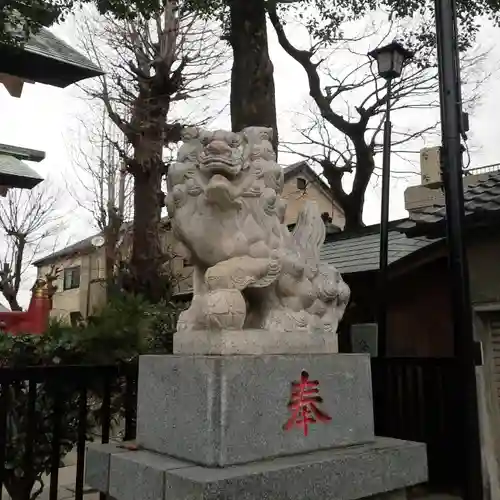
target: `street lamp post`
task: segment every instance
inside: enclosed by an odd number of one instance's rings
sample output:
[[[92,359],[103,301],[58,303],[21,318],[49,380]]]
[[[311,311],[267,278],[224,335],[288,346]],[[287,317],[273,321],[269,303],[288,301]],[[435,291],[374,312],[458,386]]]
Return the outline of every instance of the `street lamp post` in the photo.
[[[368,55],[377,61],[379,75],[386,80],[386,105],[384,127],[382,178],[380,237],[379,266],[378,315],[377,319],[378,327],[378,340],[377,353],[382,358],[386,353],[388,289],[388,257],[389,223],[390,179],[391,133],[392,126],[390,119],[392,92],[392,80],[401,76],[405,61],[414,55],[397,42],[393,42],[388,45],[371,51]]]
[[[456,0],[435,0],[435,8],[440,97],[442,140],[441,158],[443,183],[446,206],[446,221],[452,305],[454,329],[454,350],[459,369],[457,384],[459,388],[461,412],[453,417],[458,419],[463,431],[463,453],[465,468],[463,472],[463,500],[482,500],[483,494],[482,463],[476,377],[476,347],[473,326],[473,314],[470,297],[467,253],[464,238],[464,215],[463,172],[461,135],[466,133],[461,106],[460,70],[458,45]]]

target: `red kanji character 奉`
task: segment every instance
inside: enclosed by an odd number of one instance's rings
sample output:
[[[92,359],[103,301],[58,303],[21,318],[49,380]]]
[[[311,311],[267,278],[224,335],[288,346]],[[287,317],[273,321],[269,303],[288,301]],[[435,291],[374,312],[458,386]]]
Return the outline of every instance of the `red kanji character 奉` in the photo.
[[[286,431],[295,426],[303,428],[304,435],[308,436],[308,427],[310,423],[327,422],[332,418],[316,406],[324,401],[319,394],[319,380],[309,380],[309,375],[306,371],[302,371],[300,382],[292,382],[292,392],[290,401],[287,407],[293,412],[290,418],[283,427]]]

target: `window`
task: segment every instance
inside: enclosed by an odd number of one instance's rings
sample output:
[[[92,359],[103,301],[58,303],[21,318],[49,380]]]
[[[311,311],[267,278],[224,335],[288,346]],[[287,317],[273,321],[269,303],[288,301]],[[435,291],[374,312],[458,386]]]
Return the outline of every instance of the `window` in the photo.
[[[296,180],[298,189],[303,191],[306,190],[307,184],[306,180],[302,178],[297,178]]]
[[[63,289],[68,290],[72,289],[79,288],[80,284],[80,266],[76,267],[68,268],[64,270],[64,278]]]
[[[183,259],[183,267],[188,267],[192,266],[192,262],[190,257],[188,257]]]

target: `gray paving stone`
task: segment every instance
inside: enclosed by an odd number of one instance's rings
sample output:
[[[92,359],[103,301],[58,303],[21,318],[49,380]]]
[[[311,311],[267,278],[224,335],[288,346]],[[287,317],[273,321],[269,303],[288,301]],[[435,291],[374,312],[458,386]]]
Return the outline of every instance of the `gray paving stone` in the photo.
[[[224,466],[335,447],[364,443],[374,440],[371,382],[369,357],[365,355],[339,354],[299,354],[295,355],[229,356],[191,356],[187,355],[141,356],[139,376],[137,442],[146,449],[209,466]],[[283,426],[293,414],[288,405],[291,396],[292,382],[299,381],[303,370],[308,372],[311,380],[319,380],[319,394],[324,401],[316,405],[332,418],[328,421],[309,425],[307,437],[298,425],[286,431]]]

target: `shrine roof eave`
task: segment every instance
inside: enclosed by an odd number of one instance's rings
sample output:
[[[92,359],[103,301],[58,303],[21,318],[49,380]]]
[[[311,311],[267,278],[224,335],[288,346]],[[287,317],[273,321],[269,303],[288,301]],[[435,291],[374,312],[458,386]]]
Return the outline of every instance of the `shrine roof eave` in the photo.
[[[32,189],[44,179],[36,171],[23,162],[12,156],[6,155],[0,155],[0,186],[11,188]]]
[[[88,59],[43,27],[38,33],[32,36],[22,48],[8,45],[0,45],[0,72],[15,76],[31,82],[40,83],[62,88],[87,78],[95,77],[104,74],[102,70]]]

